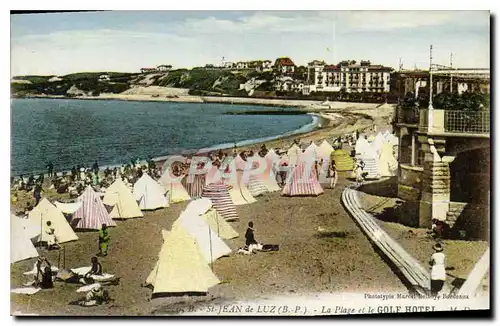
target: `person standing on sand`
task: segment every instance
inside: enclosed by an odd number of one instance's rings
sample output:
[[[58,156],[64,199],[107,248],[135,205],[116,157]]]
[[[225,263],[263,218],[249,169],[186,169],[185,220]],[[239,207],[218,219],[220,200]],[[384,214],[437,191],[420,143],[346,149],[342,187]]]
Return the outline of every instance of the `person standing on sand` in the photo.
[[[355,171],[356,184],[357,186],[361,186],[364,180],[363,175],[363,170],[365,165],[363,161],[361,159],[357,159],[355,165]]]
[[[332,160],[329,166],[328,173],[328,177],[330,180],[330,189],[334,189],[338,180],[338,177],[336,168],[336,164],[335,160]]]
[[[431,266],[431,295],[435,296],[443,289],[444,283],[446,279],[445,260],[445,256],[443,252],[443,248],[440,243],[436,243],[433,247],[434,251],[435,251],[432,255],[429,262]]]
[[[41,198],[41,192],[43,192],[43,190],[41,184],[37,183],[35,186],[33,195],[35,199],[35,206],[38,205],[39,202]]]
[[[48,168],[48,177],[52,177],[53,175],[53,166],[52,162],[49,162],[46,167]]]
[[[99,251],[98,256],[107,256],[108,247],[111,239],[106,224],[102,224],[102,228],[99,231]]]

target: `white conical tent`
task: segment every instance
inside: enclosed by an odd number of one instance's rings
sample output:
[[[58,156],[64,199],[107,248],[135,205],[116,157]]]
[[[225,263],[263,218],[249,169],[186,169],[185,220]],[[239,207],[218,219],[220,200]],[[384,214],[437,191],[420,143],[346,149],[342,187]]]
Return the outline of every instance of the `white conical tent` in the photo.
[[[166,190],[157,182],[151,178],[148,174],[144,173],[140,179],[134,184],[134,188],[133,192],[135,199],[139,202],[139,206],[141,210],[152,210],[165,207],[169,207],[168,199],[165,196]]]
[[[329,159],[331,154],[334,150],[334,148],[325,140],[323,140],[323,141],[318,148],[317,151],[319,157],[325,159]]]
[[[381,133],[378,133],[375,137],[375,138],[371,145],[374,150],[377,154],[378,155],[380,155],[382,148],[383,145],[385,141],[385,139]]]
[[[182,178],[178,178],[170,175],[171,171],[166,171],[162,176],[159,181],[162,186],[167,190],[167,196],[169,200],[169,203],[178,203],[191,200],[191,198],[189,194],[182,184],[181,181]]]
[[[208,170],[206,174],[205,183],[205,185],[208,185],[213,183],[217,183],[222,181],[222,173],[218,167],[216,166],[211,166]]]
[[[153,270],[147,278],[146,283],[153,286],[153,295],[165,294],[194,293],[204,293],[208,292],[209,288],[220,283],[220,281],[212,271],[200,252],[194,238],[190,236],[188,232],[179,226],[175,226],[170,232],[162,230],[164,242],[160,252],[158,261]]]
[[[113,184],[109,186],[107,190],[103,199],[103,204],[113,207],[109,215],[112,218],[121,219],[125,219],[144,216],[137,203],[134,196],[127,186],[123,182],[120,178],[117,178]]]
[[[398,164],[397,160],[396,160],[393,152],[393,148],[391,144],[386,141],[382,146],[379,161],[379,167],[380,175],[383,177],[396,176],[397,172]]]
[[[40,233],[40,228],[35,225],[31,220],[11,215],[11,263],[13,263],[34,257],[38,257],[38,253],[36,249],[31,240],[31,238],[37,237]]]
[[[228,224],[216,210],[212,203],[211,199],[205,198],[200,199],[196,200],[189,203],[184,212],[189,212],[189,214],[193,214],[201,216],[208,224],[211,230],[217,233],[220,238],[225,240],[234,238],[238,237],[238,233]]]
[[[48,235],[44,232],[47,221],[51,221],[51,226],[54,230],[58,243],[63,243],[79,239],[78,238],[61,211],[45,198],[43,198],[35,208],[28,215],[33,224],[39,226],[40,235],[37,239],[38,242],[42,241],[44,242],[49,239]]]
[[[212,263],[221,257],[231,254],[231,249],[221,240],[215,231],[210,228],[208,224],[200,215],[183,212],[174,223],[174,225],[180,225],[194,238],[201,252],[207,263]]]
[[[290,166],[294,167],[297,163],[298,159],[302,153],[302,150],[295,144],[294,143],[288,151],[287,150],[287,154],[289,165]]]
[[[302,153],[302,151],[298,145],[294,144],[288,149],[287,154],[289,157],[293,156],[297,156]]]
[[[266,163],[266,168],[264,174],[264,182],[269,192],[280,191],[281,189],[276,180],[276,176],[275,172],[274,167],[275,164],[279,164],[280,158],[272,148],[266,155],[265,157]]]
[[[257,201],[252,195],[248,189],[243,183],[240,176],[238,176],[236,181],[228,184],[232,187],[228,190],[230,197],[234,205],[242,205],[249,204],[253,203]]]
[[[236,170],[241,171],[245,170],[247,163],[240,155],[238,155],[234,158],[234,162],[236,169]]]
[[[356,154],[357,156],[366,154],[364,153],[368,151],[372,148],[368,142],[365,138],[361,137],[357,140],[355,147]]]
[[[371,146],[369,146],[364,149],[363,153],[359,155],[357,153],[357,157],[361,159],[365,164],[363,171],[363,173],[367,173],[365,177],[367,179],[376,179],[380,178],[379,164],[379,160],[378,156]]]
[[[318,147],[314,142],[310,142],[312,143],[304,150],[304,153],[314,153],[314,156],[318,157]]]
[[[265,159],[268,160],[273,161],[273,162],[280,159],[280,156],[276,153],[274,149],[270,149],[266,155],[265,154]]]

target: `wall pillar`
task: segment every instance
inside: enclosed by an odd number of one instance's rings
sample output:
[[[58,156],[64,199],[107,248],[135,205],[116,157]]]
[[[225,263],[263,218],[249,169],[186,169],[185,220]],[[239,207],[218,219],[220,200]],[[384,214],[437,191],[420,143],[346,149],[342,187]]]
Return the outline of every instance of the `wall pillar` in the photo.
[[[414,133],[412,133],[411,138],[411,165],[414,166],[415,166],[415,162],[416,146],[416,134]]]
[[[446,221],[446,216],[449,209],[450,197],[450,171],[448,162],[443,162],[441,158],[445,151],[445,139],[436,139],[426,136],[420,136],[419,140],[422,144],[422,149],[425,153],[424,162],[424,168],[422,182],[422,191],[419,209],[419,227],[431,227],[433,219]],[[432,150],[431,147],[435,147],[436,151]]]

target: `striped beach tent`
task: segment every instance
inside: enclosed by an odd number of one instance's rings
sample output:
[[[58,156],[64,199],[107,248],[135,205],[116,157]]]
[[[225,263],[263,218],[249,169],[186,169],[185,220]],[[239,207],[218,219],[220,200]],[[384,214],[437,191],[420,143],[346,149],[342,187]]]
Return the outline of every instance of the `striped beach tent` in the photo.
[[[318,180],[317,181],[317,176],[312,165],[310,164],[300,163],[291,171],[291,177],[287,178],[287,182],[283,188],[282,195],[289,196],[316,196],[322,194],[323,190]]]
[[[365,164],[363,169],[363,173],[366,173],[365,179],[380,179],[379,162],[379,158],[377,154],[371,146],[367,146],[364,150],[362,154],[356,154],[357,158],[362,160]]]
[[[58,243],[62,243],[77,240],[78,238],[65,217],[61,211],[45,198],[43,198],[35,208],[29,213],[28,217],[32,223],[32,225],[37,225],[40,236],[37,238],[37,242],[44,242],[48,240],[49,236],[45,234],[44,229],[46,226],[47,221],[50,221],[52,227],[55,231],[55,235],[57,239]]]
[[[250,170],[243,175],[243,183],[246,184],[251,195],[255,197],[259,196],[269,191],[265,183],[266,176],[265,175],[265,170],[267,163],[265,159],[259,156],[254,156],[249,158],[249,166]]]
[[[160,251],[158,260],[154,268],[145,282],[153,287],[153,296],[166,295],[173,295],[199,293],[206,294],[211,287],[221,282],[208,265],[200,252],[195,239],[185,230],[179,226],[174,228],[170,232],[162,229],[163,243]]]
[[[76,223],[75,229],[84,229],[97,230],[101,229],[103,223],[109,227],[116,226],[116,224],[109,215],[103,203],[100,198],[90,186],[87,186],[84,192],[77,200],[82,203],[82,206],[73,214],[72,223]]]
[[[144,216],[137,203],[134,196],[128,187],[124,183],[121,178],[117,178],[114,183],[109,186],[106,191],[102,203],[113,208],[109,214],[110,218],[119,219],[126,219]]]
[[[202,197],[208,198],[212,201],[213,205],[222,217],[227,221],[235,220],[239,219],[237,212],[229,194],[228,189],[231,187],[221,182],[210,184],[203,189]]]
[[[352,171],[354,167],[354,161],[352,157],[343,149],[338,149],[333,151],[330,157],[331,160],[335,160],[336,166],[338,171],[342,172],[343,171]]]
[[[138,202],[141,210],[154,210],[160,208],[169,207],[168,199],[165,195],[166,189],[161,185],[153,179],[145,172],[138,181],[134,184],[133,193],[135,198]]]
[[[204,168],[199,166],[196,171],[196,173],[189,173],[180,181],[186,190],[189,195],[192,199],[201,198],[203,190],[206,184],[206,173],[202,173]]]

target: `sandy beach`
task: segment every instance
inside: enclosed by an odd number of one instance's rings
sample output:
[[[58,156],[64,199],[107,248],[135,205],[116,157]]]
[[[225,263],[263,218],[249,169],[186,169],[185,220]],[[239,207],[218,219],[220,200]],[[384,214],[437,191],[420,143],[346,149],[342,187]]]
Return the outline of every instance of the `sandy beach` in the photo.
[[[325,193],[315,198],[283,198],[279,192],[266,194],[258,198],[256,203],[236,207],[241,220],[231,224],[241,236],[225,242],[234,250],[242,245],[247,222],[255,222],[257,238],[261,241],[280,245],[280,251],[249,256],[231,254],[215,262],[213,266],[214,273],[221,279],[222,283],[214,287],[206,297],[191,297],[151,299],[151,290],[142,286],[155,263],[162,243],[161,229],[169,229],[187,203],[175,204],[168,208],[145,213],[145,217],[126,221],[118,221],[118,227],[111,229],[112,242],[109,256],[100,260],[105,271],[121,277],[120,285],[109,287],[111,296],[116,300],[113,304],[99,307],[85,308],[68,304],[82,296],[76,292],[77,286],[57,282],[54,289],[44,290],[30,297],[23,295],[11,294],[12,312],[43,314],[82,315],[125,315],[167,314],[171,307],[182,302],[187,303],[256,298],[277,294],[297,295],[320,292],[367,291],[407,291],[403,284],[373,249],[371,245],[342,206],[340,196],[343,186],[350,182],[342,176],[335,190],[325,189]],[[323,113],[323,118],[329,121],[326,126],[306,134],[272,141],[265,144],[269,147],[286,146],[299,136],[302,141],[317,140],[334,137],[356,129],[371,128],[373,124],[385,121],[374,109],[360,114],[347,112],[341,116],[336,113]],[[66,257],[65,265],[72,268],[87,265],[89,260],[97,251],[97,232],[78,232],[79,240],[65,244]],[[34,258],[11,265],[12,288],[20,286],[28,280],[22,273],[33,268]],[[347,235],[344,237],[323,238],[316,231],[320,227]],[[23,209],[26,201],[31,199],[31,193],[21,193],[17,204],[12,210]],[[54,264],[61,263],[57,252],[42,250]],[[67,194],[61,195],[47,189],[45,194],[48,199],[66,199]],[[248,147],[258,149],[260,143]]]
[[[173,204],[168,208],[145,212],[144,218],[116,222],[118,226],[110,230],[112,240],[108,256],[100,259],[105,272],[115,274],[121,278],[119,285],[107,287],[114,302],[103,306],[83,308],[69,303],[83,297],[75,291],[79,286],[55,282],[55,288],[41,291],[32,296],[11,294],[11,312],[17,314],[58,315],[166,315],[175,314],[188,306],[199,306],[236,301],[257,300],[283,295],[291,298],[319,293],[365,292],[385,292],[408,293],[408,289],[380,256],[344,208],[340,199],[343,188],[352,182],[346,173],[340,173],[338,185],[332,190],[324,188],[325,193],[317,197],[283,197],[280,192],[270,193],[257,197],[257,202],[236,207],[240,220],[230,224],[239,234],[238,238],[225,241],[233,251],[244,245],[244,234],[248,221],[254,221],[256,237],[260,242],[280,245],[280,251],[246,256],[233,253],[216,261],[211,267],[222,283],[211,288],[207,296],[192,296],[151,298],[151,289],[143,286],[144,282],[156,263],[162,243],[161,229],[168,230],[188,203]],[[297,138],[303,141],[319,141],[357,130],[371,130],[375,125],[378,132],[390,129],[389,122],[393,113],[389,105],[378,108],[351,108],[338,113],[325,111],[319,114],[328,121],[325,126],[309,133],[266,142],[267,147],[286,147]],[[97,253],[97,232],[76,232],[80,240],[64,244],[66,258],[62,261],[57,251],[40,250],[53,264],[73,268],[89,265],[89,259]],[[432,242],[423,236],[425,229],[413,229],[414,237],[407,237],[408,229],[399,224],[380,221],[381,225],[413,255],[425,264]],[[467,275],[486,244],[481,242],[447,242],[448,249],[455,253],[474,249],[474,256],[464,259],[458,255],[451,256],[451,265],[458,266],[453,279]],[[21,273],[32,269],[35,258],[11,264],[11,288],[19,287],[29,279]],[[384,198],[371,194],[361,194],[363,207],[367,210]],[[20,193],[18,203],[12,210],[24,208],[26,201],[32,199],[32,194]],[[46,188],[46,197],[52,200],[67,199],[67,194],[58,194]],[[319,228],[328,230],[330,236],[325,236],[318,232]],[[260,143],[245,148],[258,150]]]

